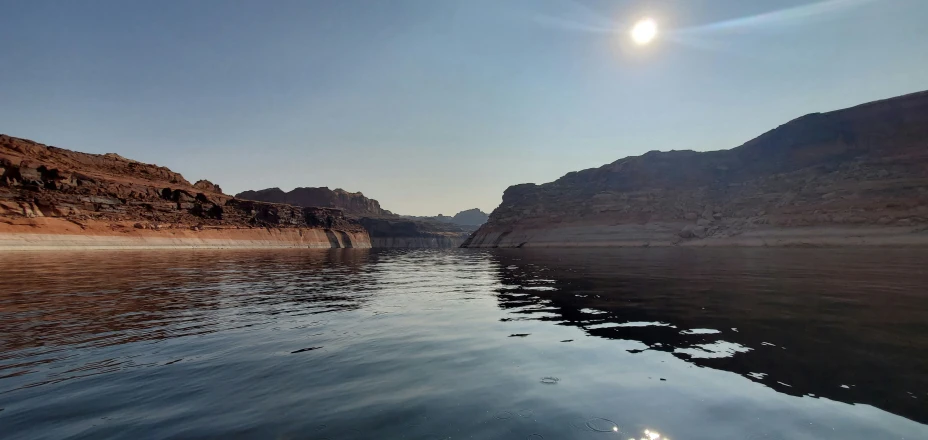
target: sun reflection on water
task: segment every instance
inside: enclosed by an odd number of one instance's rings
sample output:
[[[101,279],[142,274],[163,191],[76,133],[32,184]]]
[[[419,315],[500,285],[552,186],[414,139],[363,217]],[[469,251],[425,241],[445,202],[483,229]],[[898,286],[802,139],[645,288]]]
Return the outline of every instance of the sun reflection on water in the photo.
[[[628,440],[670,440],[668,437],[662,436],[659,432],[648,429],[643,430],[643,436],[639,439],[631,438]]]

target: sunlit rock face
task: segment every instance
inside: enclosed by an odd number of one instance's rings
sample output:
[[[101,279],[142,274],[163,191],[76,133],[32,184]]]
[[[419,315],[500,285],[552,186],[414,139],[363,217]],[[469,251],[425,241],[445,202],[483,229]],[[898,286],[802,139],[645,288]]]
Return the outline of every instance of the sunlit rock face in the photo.
[[[489,221],[464,243],[465,247],[581,246],[674,246],[744,245],[748,246],[928,243],[928,195],[928,92],[921,92],[832,112],[809,114],[782,125],[734,149],[708,152],[682,151],[650,152],[640,156],[625,158],[598,168],[574,172],[546,185],[522,184],[506,189],[501,205],[491,214]]]
[[[348,217],[340,210],[328,207],[303,207],[284,204],[237,199],[222,193],[220,186],[204,179],[192,184],[181,175],[164,167],[139,162],[114,154],[88,154],[44,145],[30,140],[0,135],[0,248],[77,247],[370,247],[369,235],[357,221]]]

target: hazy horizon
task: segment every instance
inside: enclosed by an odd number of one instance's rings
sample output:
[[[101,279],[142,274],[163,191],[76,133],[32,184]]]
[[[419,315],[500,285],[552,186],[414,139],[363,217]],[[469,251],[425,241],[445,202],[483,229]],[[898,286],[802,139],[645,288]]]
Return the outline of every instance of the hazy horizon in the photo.
[[[326,187],[364,193],[392,212],[407,215],[451,215],[473,207],[491,213],[510,184],[550,182],[572,171],[591,168],[652,150],[715,150],[732,148],[804,114],[830,111],[928,89],[928,1],[787,0],[748,4],[739,0],[665,1],[550,0],[474,1],[276,1],[127,3],[109,0],[89,2],[0,2],[6,25],[0,28],[0,54],[8,65],[0,75],[0,133],[88,153],[111,153],[171,168],[190,180],[209,179],[230,194],[267,188]],[[636,20],[648,16],[659,24],[658,38],[647,46],[632,46],[626,32]]]

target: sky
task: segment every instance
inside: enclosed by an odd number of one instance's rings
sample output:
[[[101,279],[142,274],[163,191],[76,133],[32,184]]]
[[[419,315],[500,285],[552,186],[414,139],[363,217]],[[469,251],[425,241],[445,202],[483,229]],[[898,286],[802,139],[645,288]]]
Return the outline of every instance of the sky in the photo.
[[[172,168],[192,181],[208,178],[229,193],[272,187],[324,186],[362,192],[393,212],[411,215],[451,214],[476,207],[488,212],[499,205],[503,191],[512,184],[550,182],[569,172],[598,166],[652,150],[716,150],[734,147],[796,117],[928,89],[928,0],[651,0],[341,0],[259,1],[237,0],[85,1],[0,0],[0,132],[86,153],[111,153]],[[644,47],[632,44],[627,32],[643,16],[657,21],[659,37]]]

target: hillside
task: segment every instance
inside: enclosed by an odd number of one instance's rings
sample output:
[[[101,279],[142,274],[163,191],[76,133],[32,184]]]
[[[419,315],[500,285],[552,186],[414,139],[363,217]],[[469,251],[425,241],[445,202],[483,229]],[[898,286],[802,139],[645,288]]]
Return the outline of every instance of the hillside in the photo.
[[[239,200],[224,194],[219,186],[203,179],[192,184],[179,174],[164,167],[142,163],[114,154],[94,155],[48,146],[24,139],[0,135],[0,248],[25,249],[52,247],[69,248],[124,247],[370,247],[369,235],[357,221],[345,217],[341,210]]]
[[[910,244],[927,242],[928,210],[928,92],[921,92],[832,112],[810,114],[787,123],[731,150],[704,152],[686,151],[650,152],[640,156],[625,158],[598,168],[572,172],[549,184],[519,184],[506,189],[502,203],[491,215],[489,221],[467,240],[465,247],[725,245],[787,245]]]

